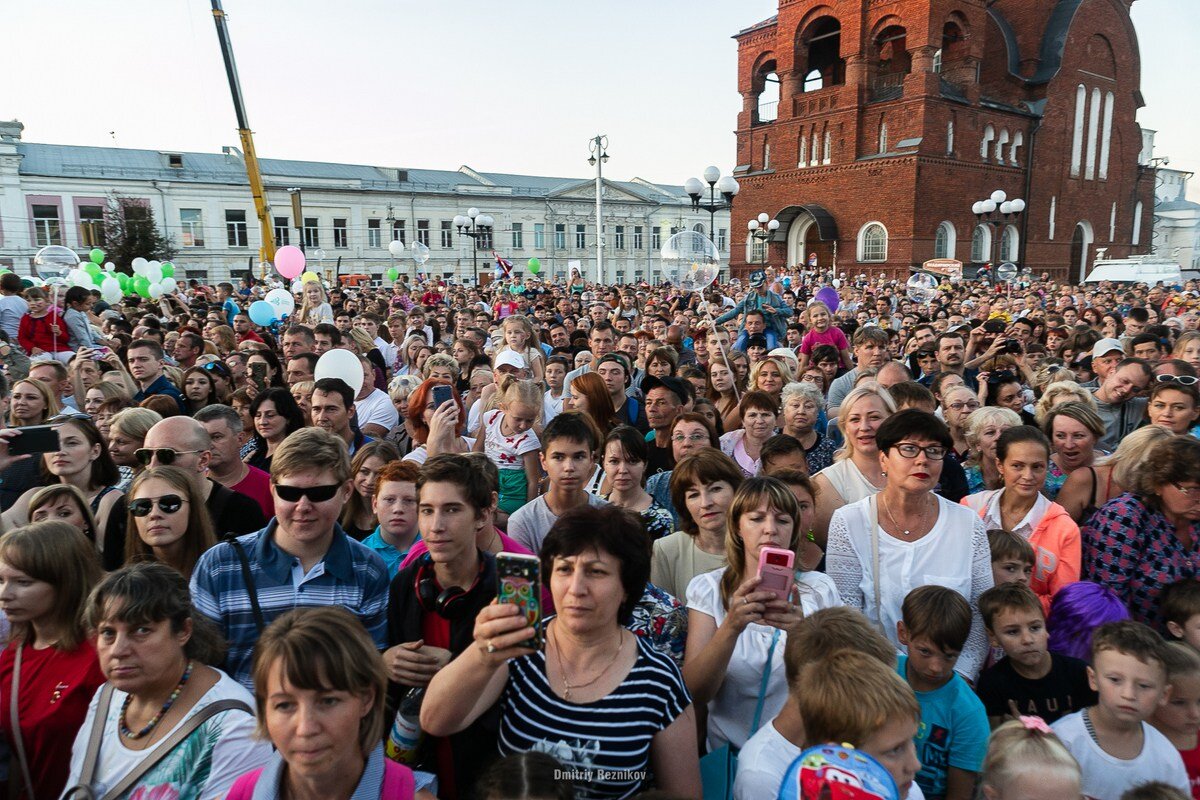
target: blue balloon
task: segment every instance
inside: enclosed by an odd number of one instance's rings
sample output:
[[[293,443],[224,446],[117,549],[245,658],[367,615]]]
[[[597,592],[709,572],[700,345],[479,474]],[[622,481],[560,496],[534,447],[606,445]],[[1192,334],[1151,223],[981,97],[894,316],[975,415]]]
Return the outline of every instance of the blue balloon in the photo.
[[[250,305],[248,312],[250,318],[253,323],[260,326],[266,326],[271,324],[275,319],[275,309],[270,303],[261,300],[255,302]]]

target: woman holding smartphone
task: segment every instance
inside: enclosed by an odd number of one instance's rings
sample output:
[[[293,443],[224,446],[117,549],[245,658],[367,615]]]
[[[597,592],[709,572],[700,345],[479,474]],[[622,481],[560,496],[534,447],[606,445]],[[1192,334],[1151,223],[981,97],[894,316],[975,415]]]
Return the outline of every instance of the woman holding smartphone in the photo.
[[[804,519],[812,521],[813,507],[802,508],[790,487],[774,477],[748,478],[738,489],[728,510],[727,567],[693,577],[687,588],[688,630],[683,676],[695,703],[708,705],[707,744],[710,752],[726,744],[740,749],[760,725],[774,718],[784,706],[788,692],[783,659],[787,632],[816,610],[842,605],[833,581],[821,572],[794,572],[795,578],[785,598],[760,586],[764,547],[794,554],[800,546]]]

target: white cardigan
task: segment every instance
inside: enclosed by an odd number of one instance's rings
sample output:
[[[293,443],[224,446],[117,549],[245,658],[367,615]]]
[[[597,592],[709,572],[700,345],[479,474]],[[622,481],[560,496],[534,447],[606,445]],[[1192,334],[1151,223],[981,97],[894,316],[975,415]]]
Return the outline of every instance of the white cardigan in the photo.
[[[931,584],[945,586],[958,592],[970,603],[972,611],[971,629],[956,666],[958,672],[973,681],[984,664],[988,651],[987,639],[977,603],[980,594],[993,586],[990,551],[983,520],[970,509],[938,497],[938,517],[931,531],[919,540],[909,542],[895,538],[879,528],[880,608],[878,616],[875,609],[875,581],[871,541],[869,498],[838,508],[831,517],[827,551],[827,573],[834,581],[845,604],[862,610],[902,652],[897,632],[903,600],[912,589]]]

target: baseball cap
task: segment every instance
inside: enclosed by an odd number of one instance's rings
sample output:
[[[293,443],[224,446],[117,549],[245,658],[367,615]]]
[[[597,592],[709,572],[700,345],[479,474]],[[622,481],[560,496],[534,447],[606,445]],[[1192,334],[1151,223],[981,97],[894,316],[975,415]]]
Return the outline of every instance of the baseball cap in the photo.
[[[753,275],[749,280],[749,285],[756,288],[764,283],[764,275]]]
[[[654,388],[664,388],[675,394],[679,399],[681,403],[685,403],[690,399],[689,384],[677,378],[669,376],[659,377],[647,374],[642,380],[641,387],[643,395],[647,395]]]
[[[778,347],[768,352],[768,357],[780,358],[786,360],[793,367],[793,371],[797,367],[799,362],[796,354],[791,348],[785,347]]]
[[[1114,338],[1105,338],[1098,341],[1094,346],[1091,354],[1093,358],[1099,358],[1110,352],[1119,351],[1123,354],[1125,352],[1124,347],[1120,341]]]
[[[520,370],[526,369],[526,362],[523,356],[511,350],[506,350],[497,355],[494,365],[494,369],[498,369],[503,366],[508,366]]]
[[[624,369],[628,376],[632,370],[628,359],[624,354],[616,352],[610,352],[596,360],[592,365],[593,371],[601,364],[608,362],[616,363]]]

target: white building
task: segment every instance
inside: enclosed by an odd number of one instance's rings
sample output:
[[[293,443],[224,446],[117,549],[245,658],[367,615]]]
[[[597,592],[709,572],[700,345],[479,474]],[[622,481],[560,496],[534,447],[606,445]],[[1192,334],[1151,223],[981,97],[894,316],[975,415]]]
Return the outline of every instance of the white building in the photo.
[[[1200,270],[1200,204],[1187,199],[1188,180],[1193,176],[1190,172],[1160,167],[1157,171],[1154,215],[1153,248],[1154,254],[1178,263],[1186,270]]]
[[[492,250],[513,262],[515,273],[525,274],[528,258],[540,259],[543,278],[564,278],[569,261],[579,260],[588,279],[596,279],[595,178],[561,178],[487,173],[464,166],[456,171],[393,168],[333,163],[259,159],[278,245],[304,245],[310,267],[325,275],[367,274],[378,279],[391,265],[412,276],[417,266],[408,257],[392,260],[387,247],[393,239],[427,244],[431,258],[422,271],[467,282],[493,268]],[[0,122],[0,263],[24,274],[38,248],[57,243],[82,252],[99,245],[100,220],[109,197],[119,196],[151,208],[157,222],[179,249],[174,261],[188,277],[210,282],[260,271],[260,233],[241,151],[227,146],[220,155],[22,142],[21,122]],[[709,234],[710,214],[693,210],[684,189],[635,178],[629,181],[603,181],[604,283],[661,279],[659,250],[669,236],[686,228]],[[451,221],[472,206],[495,219],[492,241],[480,240],[476,256],[471,238],[458,234]],[[728,259],[729,212],[716,213],[712,238]],[[293,189],[299,189],[300,220],[293,215]]]

